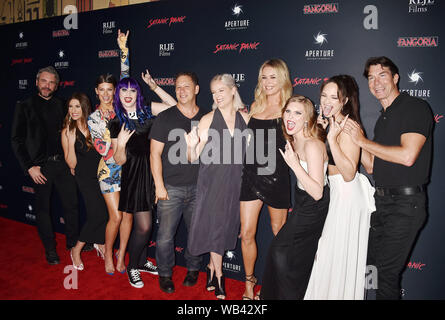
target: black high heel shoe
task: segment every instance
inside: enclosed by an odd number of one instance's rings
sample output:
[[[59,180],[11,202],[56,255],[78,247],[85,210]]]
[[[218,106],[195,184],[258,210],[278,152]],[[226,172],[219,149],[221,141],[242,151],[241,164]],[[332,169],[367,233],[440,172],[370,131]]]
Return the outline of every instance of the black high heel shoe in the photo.
[[[226,296],[225,285],[225,279],[224,275],[221,275],[219,282],[216,276],[214,277],[216,280],[215,296],[220,300],[225,300]],[[224,296],[223,298],[219,298],[219,296]]]
[[[206,287],[207,291],[214,291],[216,286],[215,283],[216,277],[214,271],[212,276],[211,271],[209,267],[207,265],[206,270],[207,279],[206,282]]]

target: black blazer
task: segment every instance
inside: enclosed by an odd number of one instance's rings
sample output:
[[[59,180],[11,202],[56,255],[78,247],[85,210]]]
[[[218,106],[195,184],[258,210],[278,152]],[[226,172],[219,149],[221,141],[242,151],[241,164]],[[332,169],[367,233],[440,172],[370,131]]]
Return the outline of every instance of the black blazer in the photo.
[[[47,134],[40,112],[37,111],[35,106],[39,103],[37,99],[42,99],[37,94],[23,101],[18,102],[16,106],[12,125],[11,140],[12,148],[23,170],[28,174],[28,169],[34,166],[41,166],[45,164],[49,155],[46,153],[47,141]],[[63,100],[57,97],[51,97],[52,102],[56,104],[57,108],[56,109],[61,111],[58,115],[62,120],[66,114],[66,112]]]

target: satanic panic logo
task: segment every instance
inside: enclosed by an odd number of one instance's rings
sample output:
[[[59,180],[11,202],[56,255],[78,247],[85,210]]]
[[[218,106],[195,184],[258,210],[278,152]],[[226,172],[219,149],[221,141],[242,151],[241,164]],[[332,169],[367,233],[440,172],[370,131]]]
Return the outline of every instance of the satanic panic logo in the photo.
[[[183,23],[185,22],[186,16],[180,16],[178,17],[174,17],[155,19],[150,19],[148,24],[146,28],[151,28],[152,26],[159,25],[167,25],[170,27],[172,24]]]
[[[214,51],[213,52],[214,54],[225,51],[238,51],[239,54],[243,51],[248,51],[257,50],[261,43],[259,42],[253,42],[247,43],[241,42],[241,43],[221,44],[217,44]]]

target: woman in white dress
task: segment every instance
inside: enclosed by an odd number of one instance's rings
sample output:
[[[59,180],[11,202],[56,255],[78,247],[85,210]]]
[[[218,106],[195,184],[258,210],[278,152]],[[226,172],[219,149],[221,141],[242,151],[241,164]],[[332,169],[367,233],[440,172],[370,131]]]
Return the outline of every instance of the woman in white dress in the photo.
[[[329,212],[318,244],[318,248],[305,298],[309,300],[360,300],[364,298],[367,247],[371,213],[376,210],[373,196],[374,190],[366,176],[358,172],[360,149],[343,130],[344,125],[348,117],[360,124],[359,110],[358,87],[352,76],[341,75],[332,77],[323,83],[321,90],[319,123],[325,127],[329,126],[327,138],[328,143],[330,196]]]

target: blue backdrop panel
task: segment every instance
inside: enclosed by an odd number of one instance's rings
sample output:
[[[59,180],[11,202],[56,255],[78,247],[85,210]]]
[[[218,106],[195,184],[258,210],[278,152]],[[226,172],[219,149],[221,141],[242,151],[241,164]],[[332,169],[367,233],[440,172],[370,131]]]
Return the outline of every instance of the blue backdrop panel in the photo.
[[[116,42],[117,30],[130,30],[129,44],[132,76],[140,80],[140,74],[148,68],[152,75],[170,94],[175,95],[172,79],[179,70],[193,70],[199,75],[201,88],[197,103],[202,109],[210,110],[212,102],[208,81],[217,73],[232,73],[238,82],[241,97],[247,105],[252,103],[260,65],[267,59],[274,57],[282,58],[288,63],[295,92],[306,95],[318,105],[320,84],[324,79],[336,74],[349,74],[355,77],[360,87],[361,115],[368,136],[372,138],[374,125],[381,108],[378,102],[369,92],[366,79],[362,75],[365,60],[371,56],[386,55],[395,61],[400,70],[400,90],[427,100],[433,109],[436,122],[434,137],[434,156],[429,194],[429,219],[412,254],[402,285],[405,299],[445,299],[443,270],[445,265],[445,252],[439,248],[444,239],[443,230],[445,219],[442,215],[441,199],[445,193],[444,173],[439,166],[445,159],[443,117],[445,111],[440,86],[445,67],[441,61],[444,54],[441,44],[444,34],[443,16],[445,12],[442,0],[419,1],[415,0],[386,1],[342,0],[322,1],[311,0],[197,1],[166,1],[87,12],[78,15],[78,29],[65,30],[64,25],[65,16],[30,22],[1,26],[0,31],[3,47],[0,53],[0,85],[1,91],[0,128],[0,215],[30,224],[35,222],[33,186],[32,181],[22,173],[10,147],[10,134],[12,117],[16,102],[35,93],[35,74],[40,67],[52,65],[58,69],[62,80],[57,95],[66,98],[74,91],[86,91],[94,105],[98,102],[95,96],[94,87],[96,77],[106,72],[119,76],[119,61]],[[268,211],[263,207],[258,227],[258,260],[255,273],[261,278],[266,253],[272,236]],[[243,279],[244,273],[239,240],[237,247],[224,257],[224,271],[230,278]],[[187,239],[185,226],[181,223],[176,242],[177,264],[184,265],[183,255]],[[53,208],[55,230],[64,232],[61,208],[56,195]],[[155,255],[156,222],[149,253]],[[148,98],[156,99],[144,84],[144,93]]]

